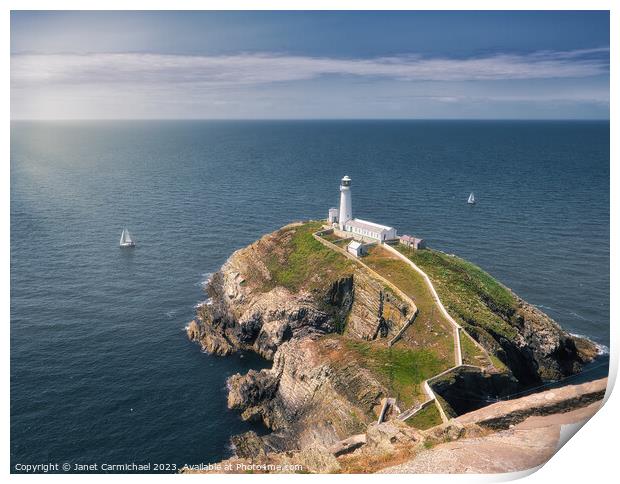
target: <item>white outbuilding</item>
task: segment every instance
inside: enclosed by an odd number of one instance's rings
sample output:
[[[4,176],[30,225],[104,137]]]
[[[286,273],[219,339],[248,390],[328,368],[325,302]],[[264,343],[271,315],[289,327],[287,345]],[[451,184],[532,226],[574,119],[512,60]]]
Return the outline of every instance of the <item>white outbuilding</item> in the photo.
[[[347,246],[347,251],[358,258],[362,256],[366,253],[364,245],[360,242],[353,240]]]
[[[345,225],[344,230],[351,233],[355,236],[367,238],[383,242],[387,240],[397,239],[397,232],[395,228],[360,219],[353,219],[346,222]]]
[[[329,224],[333,224],[338,223],[339,210],[336,208],[330,208],[328,212],[328,220],[327,220]]]

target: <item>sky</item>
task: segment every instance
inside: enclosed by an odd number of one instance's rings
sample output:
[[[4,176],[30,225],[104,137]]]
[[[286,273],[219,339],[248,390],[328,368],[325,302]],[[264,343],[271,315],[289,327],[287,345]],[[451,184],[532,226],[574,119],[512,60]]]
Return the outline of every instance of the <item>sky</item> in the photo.
[[[609,119],[609,14],[604,11],[521,11],[297,12],[109,11],[71,12],[13,11],[11,15],[11,119],[384,119]]]

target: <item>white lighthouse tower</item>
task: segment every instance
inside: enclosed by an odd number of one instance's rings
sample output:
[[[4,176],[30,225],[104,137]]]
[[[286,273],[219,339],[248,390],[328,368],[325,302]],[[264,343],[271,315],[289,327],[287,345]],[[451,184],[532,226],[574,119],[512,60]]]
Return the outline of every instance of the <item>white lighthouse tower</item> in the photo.
[[[344,230],[346,222],[352,219],[352,212],[351,191],[350,187],[351,183],[350,177],[345,175],[341,181],[340,190],[341,194],[340,199],[340,203],[339,216],[338,221],[340,230]]]

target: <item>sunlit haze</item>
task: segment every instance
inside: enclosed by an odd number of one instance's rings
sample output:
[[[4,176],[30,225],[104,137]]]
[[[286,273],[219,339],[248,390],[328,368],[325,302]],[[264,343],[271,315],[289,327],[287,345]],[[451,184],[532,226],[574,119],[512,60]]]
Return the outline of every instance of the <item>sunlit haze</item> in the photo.
[[[161,12],[13,12],[11,19],[11,119],[138,119],[377,118],[420,118],[609,119],[609,16],[605,12]]]

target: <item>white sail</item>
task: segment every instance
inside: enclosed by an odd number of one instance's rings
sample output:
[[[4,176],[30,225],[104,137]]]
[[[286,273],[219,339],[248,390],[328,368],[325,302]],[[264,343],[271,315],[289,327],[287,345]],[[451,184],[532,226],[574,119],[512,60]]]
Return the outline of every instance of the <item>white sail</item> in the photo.
[[[120,245],[123,246],[132,245],[133,241],[127,229],[123,229],[120,240]]]
[[[469,196],[468,201],[469,204],[473,204],[475,203],[475,199],[473,191]]]

